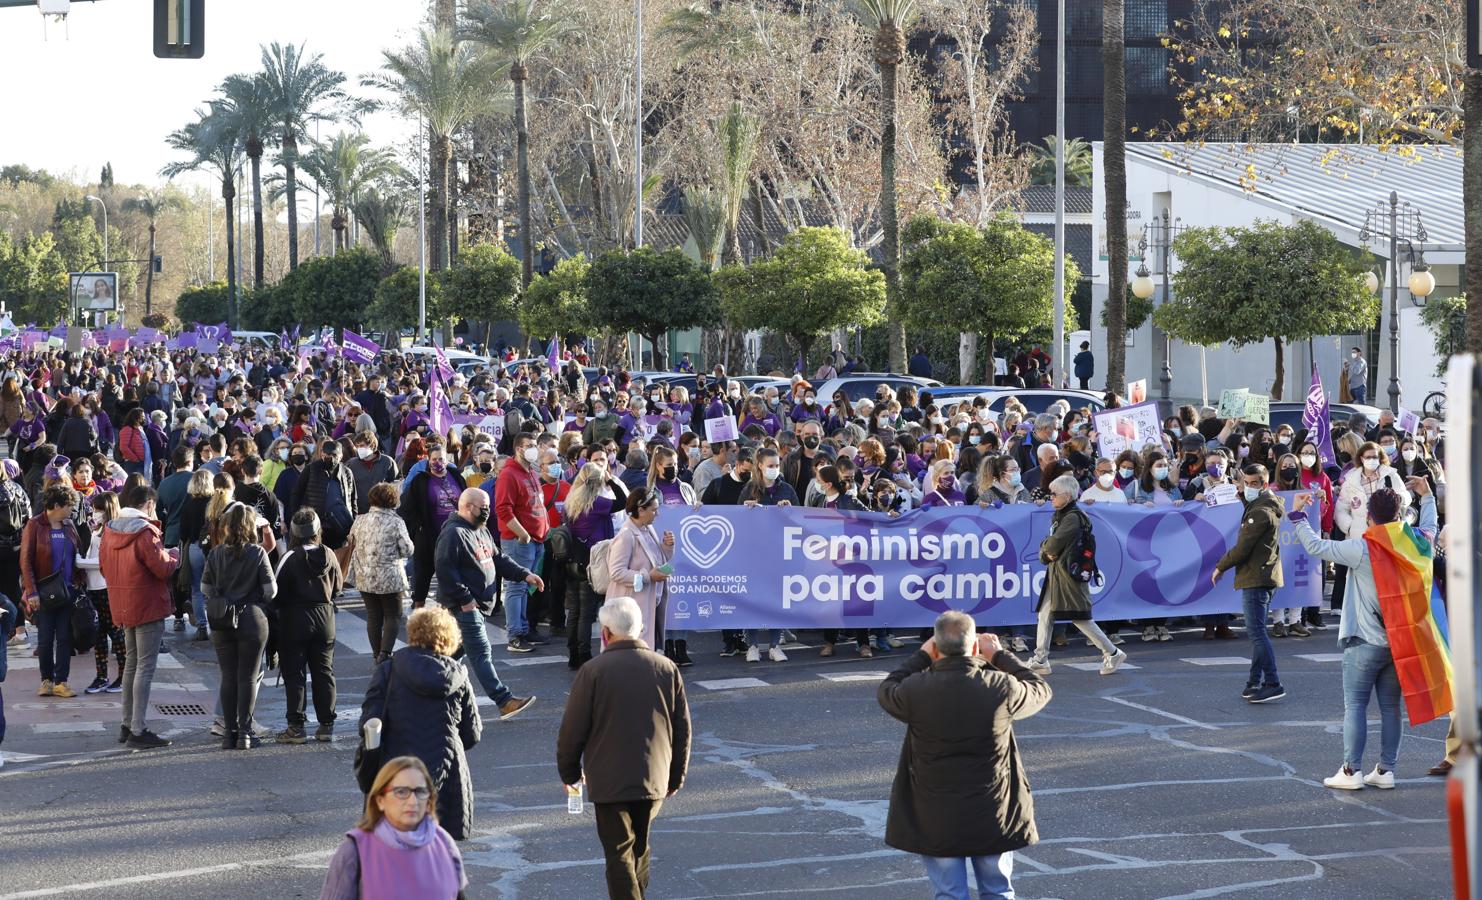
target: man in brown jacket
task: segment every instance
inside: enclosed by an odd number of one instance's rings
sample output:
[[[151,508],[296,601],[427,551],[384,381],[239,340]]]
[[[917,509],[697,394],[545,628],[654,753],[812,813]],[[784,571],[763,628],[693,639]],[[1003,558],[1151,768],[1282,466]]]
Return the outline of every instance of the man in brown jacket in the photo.
[[[633,900],[644,897],[649,881],[649,829],[664,800],[677,792],[683,784],[689,757],[690,719],[683,683],[676,665],[651,649],[638,637],[643,631],[642,611],[631,597],[609,598],[599,612],[605,651],[577,671],[558,735],[557,762],[562,782],[570,787],[585,781],[589,800],[595,805],[598,834],[604,848],[609,897]]]
[[[1247,684],[1241,696],[1254,705],[1279,700],[1286,695],[1277,673],[1274,649],[1265,627],[1274,590],[1283,586],[1279,541],[1280,520],[1284,513],[1283,501],[1269,490],[1267,469],[1262,465],[1250,463],[1242,471],[1242,501],[1245,505],[1235,545],[1216,563],[1211,582],[1217,584],[1223,572],[1233,568],[1236,572],[1234,587],[1242,591],[1245,625],[1252,644],[1252,659]]]
[[[1045,708],[1051,697],[1050,685],[1001,646],[994,634],[977,635],[973,619],[965,613],[950,610],[937,618],[933,637],[881,683],[877,696],[882,709],[908,726],[891,794],[885,837],[888,846],[922,856],[936,897],[969,898],[967,865],[972,867],[980,897],[1011,897],[1012,852],[1038,841],[1029,784],[1013,733],[1012,720],[1026,718]]]

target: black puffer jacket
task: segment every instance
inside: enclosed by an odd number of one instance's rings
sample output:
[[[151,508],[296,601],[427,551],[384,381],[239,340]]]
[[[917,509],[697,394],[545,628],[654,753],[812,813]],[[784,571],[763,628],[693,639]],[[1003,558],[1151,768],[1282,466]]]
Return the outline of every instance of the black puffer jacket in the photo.
[[[481,737],[482,724],[463,663],[418,647],[406,647],[394,652],[391,659],[377,667],[363,702],[360,724],[379,713],[383,721],[383,759],[404,755],[416,756],[426,764],[438,789],[437,812],[439,823],[457,840],[466,840],[472,832],[473,787],[465,751],[475,745]]]
[[[321,637],[333,644],[335,635],[333,598],[343,589],[343,576],[336,558],[321,545],[315,544],[292,549],[286,553],[277,572],[279,589],[273,603],[278,615],[277,626],[283,640],[294,640]]]

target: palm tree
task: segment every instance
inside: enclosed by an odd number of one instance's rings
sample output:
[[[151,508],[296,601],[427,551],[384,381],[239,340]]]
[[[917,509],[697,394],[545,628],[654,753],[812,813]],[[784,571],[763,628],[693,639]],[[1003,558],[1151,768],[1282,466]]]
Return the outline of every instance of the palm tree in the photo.
[[[1125,0],[1103,0],[1104,135],[1103,180],[1107,214],[1106,221],[1109,288],[1106,299],[1107,391],[1121,391],[1125,382],[1126,281],[1128,273],[1126,217],[1125,213],[1127,188],[1125,154],[1126,119],[1125,44]],[[1055,349],[1055,363],[1063,368],[1064,347]]]
[[[123,212],[136,212],[147,218],[149,241],[146,280],[146,317],[152,313],[152,289],[156,251],[156,234],[158,218],[168,209],[180,208],[183,204],[178,194],[164,190],[147,192],[139,197],[126,199],[122,205]]]
[[[363,187],[377,179],[404,174],[389,151],[371,148],[369,138],[361,133],[350,134],[341,130],[326,143],[317,143],[301,159],[302,170],[311,176],[334,208],[331,224],[336,252],[348,246],[349,214],[356,196]]]
[[[226,78],[219,90],[243,138],[244,149],[249,162],[252,187],[253,225],[253,284],[255,290],[261,290],[264,282],[264,214],[262,188],[261,162],[265,147],[265,137],[272,131],[274,120],[270,94],[264,78],[261,74],[248,75],[238,74]]]
[[[208,170],[220,179],[226,224],[227,266],[228,289],[231,307],[231,324],[234,329],[240,325],[240,313],[237,295],[235,252],[235,216],[232,205],[236,192],[235,187],[242,153],[240,133],[236,130],[233,116],[218,102],[212,102],[208,110],[197,110],[197,120],[170,134],[166,139],[167,145],[173,149],[187,153],[190,157],[183,161],[168,164],[161,169],[161,175],[169,179],[186,172]]]
[[[1093,179],[1093,155],[1091,145],[1081,138],[1072,138],[1065,143],[1065,168],[1068,186],[1091,186]],[[1031,146],[1030,151],[1033,158],[1031,173],[1031,184],[1052,186],[1055,182],[1055,158],[1057,137],[1051,134],[1043,140],[1042,144]]]
[[[323,108],[327,102],[344,100],[346,96],[342,88],[345,76],[328,68],[318,53],[306,57],[302,48],[275,42],[262,48],[263,82],[269,102],[273,126],[277,132],[285,178],[288,218],[290,271],[298,266],[297,162],[299,142],[309,140],[309,124],[331,117]]]
[[[708,271],[715,271],[726,235],[726,197],[709,187],[693,187],[683,190],[684,202],[683,217],[691,235],[695,240],[701,264]]]
[[[399,97],[405,110],[422,115],[432,136],[433,149],[429,164],[432,191],[430,267],[435,271],[445,269],[450,256],[448,217],[448,175],[453,133],[473,119],[493,111],[503,98],[490,88],[495,79],[504,73],[500,62],[480,48],[455,42],[452,31],[421,29],[417,42],[400,51],[383,51],[385,73],[366,79],[368,85],[388,90]]]
[[[530,206],[529,140],[525,86],[530,61],[537,54],[573,29],[557,0],[482,0],[466,10],[467,27],[460,32],[461,37],[486,47],[494,57],[508,65],[508,76],[513,88],[515,126],[517,141],[517,210],[521,249],[522,284],[528,287],[533,276],[532,227]]]
[[[394,269],[393,252],[395,236],[407,221],[412,207],[405,194],[382,185],[370,185],[363,189],[352,201],[352,209],[356,218],[381,258],[383,271],[387,273]]]
[[[916,0],[852,0],[856,15],[868,26],[875,29],[875,59],[881,70],[881,182],[882,266],[886,281],[888,321],[888,346],[890,371],[903,372],[906,365],[905,328],[900,316],[900,258],[898,208],[896,189],[897,68],[905,61],[907,42],[906,30],[916,13]]]
[[[737,265],[743,261],[739,232],[740,211],[750,183],[750,174],[757,153],[760,130],[758,119],[744,112],[740,101],[731,104],[718,129],[722,152],[722,175],[727,234],[725,257],[728,264]],[[764,223],[757,221],[758,232],[764,230]]]

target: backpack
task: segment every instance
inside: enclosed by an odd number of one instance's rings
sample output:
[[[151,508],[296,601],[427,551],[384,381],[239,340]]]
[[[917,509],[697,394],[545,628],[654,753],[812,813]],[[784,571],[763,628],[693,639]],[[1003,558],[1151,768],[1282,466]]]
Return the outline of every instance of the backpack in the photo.
[[[572,557],[574,539],[568,527],[564,524],[551,529],[548,533],[545,542],[545,554],[551,562],[560,565],[570,561]]]
[[[26,523],[26,510],[22,507],[14,493],[9,489],[0,488],[0,547],[16,551],[21,547],[22,533]]]
[[[610,581],[610,572],[608,558],[608,553],[613,540],[606,539],[592,546],[587,570],[590,583],[595,593],[605,595],[609,587]]]
[[[1089,519],[1084,512],[1076,509],[1075,514],[1079,521],[1080,529],[1079,534],[1065,558],[1066,568],[1073,580],[1088,584],[1102,584],[1103,578],[1096,561],[1096,545],[1094,533]]]

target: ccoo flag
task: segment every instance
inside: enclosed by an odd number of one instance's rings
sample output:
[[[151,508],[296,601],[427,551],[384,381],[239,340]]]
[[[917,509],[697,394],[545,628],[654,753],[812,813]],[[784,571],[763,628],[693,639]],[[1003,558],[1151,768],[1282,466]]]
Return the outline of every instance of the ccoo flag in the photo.
[[[1318,449],[1321,463],[1325,466],[1337,465],[1337,458],[1333,448],[1329,402],[1323,388],[1318,368],[1315,362],[1312,368],[1312,380],[1305,402],[1303,416],[1303,425],[1308,431],[1308,440],[1314,443]]]

